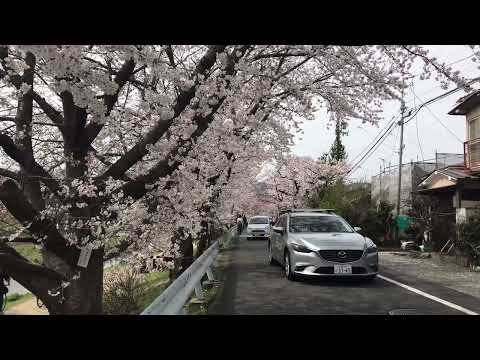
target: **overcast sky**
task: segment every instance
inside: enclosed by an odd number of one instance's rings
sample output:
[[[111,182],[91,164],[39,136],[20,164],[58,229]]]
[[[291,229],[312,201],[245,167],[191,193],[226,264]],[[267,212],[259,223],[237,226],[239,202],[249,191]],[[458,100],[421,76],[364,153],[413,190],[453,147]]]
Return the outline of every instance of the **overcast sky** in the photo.
[[[435,157],[435,151],[447,153],[463,153],[463,142],[466,136],[465,121],[465,116],[451,116],[447,114],[454,106],[459,97],[466,95],[463,91],[459,91],[422,109],[414,120],[408,122],[404,129],[404,147],[403,163],[413,160],[422,160],[422,150],[424,159],[430,159]],[[327,120],[325,114],[319,112],[316,121],[305,121],[303,125],[304,134],[297,138],[293,151],[299,155],[306,155],[316,158],[328,151],[334,138],[334,128],[327,129]],[[348,135],[343,138],[349,160],[353,160],[374,138],[393,117],[399,113],[400,107],[400,102],[385,102],[383,112],[384,119],[377,126],[369,124],[363,124],[359,121],[351,121],[348,125]],[[380,158],[384,159],[386,164],[398,165],[399,127],[397,127],[379,148],[355,171],[351,174],[350,179],[365,180],[370,181],[370,176],[379,174],[379,167],[382,162]],[[464,76],[471,78],[480,76],[479,65],[469,58],[461,60],[473,54],[468,46],[452,45],[438,45],[427,47],[438,60],[448,63],[460,62],[450,65],[456,70],[460,70]],[[413,83],[413,90],[422,103],[456,87],[452,86],[447,90],[441,89],[440,84],[433,79],[429,80],[420,80],[416,77]],[[409,88],[405,94],[406,107],[410,108],[420,103]],[[412,71],[418,74],[421,68],[420,64]],[[440,120],[451,132],[445,129],[436,118]],[[418,139],[416,124],[418,124]]]

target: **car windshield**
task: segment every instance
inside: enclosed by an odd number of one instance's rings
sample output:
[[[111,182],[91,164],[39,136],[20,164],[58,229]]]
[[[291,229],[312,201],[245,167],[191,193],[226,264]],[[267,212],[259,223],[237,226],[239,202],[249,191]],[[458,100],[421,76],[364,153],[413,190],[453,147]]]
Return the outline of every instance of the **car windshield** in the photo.
[[[249,224],[269,224],[269,218],[267,217],[257,217],[255,218],[251,218],[249,222]]]
[[[342,219],[338,217],[332,216],[292,216],[290,219],[290,224],[289,228],[290,232],[295,233],[329,233],[333,232],[350,233],[354,230]]]

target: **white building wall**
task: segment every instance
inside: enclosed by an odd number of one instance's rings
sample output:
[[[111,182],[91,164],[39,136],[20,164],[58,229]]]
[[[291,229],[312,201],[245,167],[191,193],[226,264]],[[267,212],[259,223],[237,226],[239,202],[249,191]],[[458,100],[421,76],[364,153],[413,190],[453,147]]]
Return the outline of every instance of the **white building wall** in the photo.
[[[409,206],[408,205],[411,200],[411,194],[415,189],[411,188],[416,186],[420,183],[420,178],[430,173],[435,170],[435,163],[428,163],[416,162],[402,165],[402,184],[400,198],[401,211],[403,212],[407,210]],[[398,168],[393,169],[371,178],[372,186],[372,199],[377,202],[380,200],[380,191],[383,199],[394,205],[397,203],[398,181]]]

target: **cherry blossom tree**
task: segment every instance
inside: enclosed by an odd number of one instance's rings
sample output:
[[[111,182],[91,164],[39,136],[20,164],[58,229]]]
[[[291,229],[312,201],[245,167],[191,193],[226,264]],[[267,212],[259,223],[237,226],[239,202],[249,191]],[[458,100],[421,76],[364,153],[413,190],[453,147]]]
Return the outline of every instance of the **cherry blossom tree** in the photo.
[[[223,190],[219,200],[219,206],[217,211],[221,222],[226,224],[235,225],[236,214],[244,214],[248,217],[256,215],[273,215],[276,211],[275,199],[270,196],[265,179],[258,179],[264,164],[260,162],[253,164],[247,161],[246,167],[236,175]]]
[[[326,191],[327,188],[337,180],[346,175],[348,169],[348,165],[344,163],[328,164],[319,159],[315,160],[309,157],[292,155],[287,155],[283,161],[278,163],[272,175],[267,182],[270,195],[276,203],[278,211],[285,208],[299,208],[306,207],[306,202],[308,198],[315,195],[319,196]]]
[[[234,197],[242,197],[234,184],[240,177],[269,158],[285,158],[301,121],[312,120],[319,107],[325,107],[334,121],[357,119],[375,124],[381,117],[382,100],[398,100],[415,58],[425,62],[424,75],[436,74],[441,82],[466,83],[464,79],[434,59],[420,46],[296,46],[292,45],[130,46],[17,46],[0,46],[0,202],[42,248],[43,266],[32,264],[4,242],[0,244],[0,268],[37,296],[52,314],[66,313],[83,314],[102,313],[103,261],[122,255],[134,257],[160,251],[168,258],[176,257],[183,246],[202,234],[209,219],[225,213],[226,203]]]

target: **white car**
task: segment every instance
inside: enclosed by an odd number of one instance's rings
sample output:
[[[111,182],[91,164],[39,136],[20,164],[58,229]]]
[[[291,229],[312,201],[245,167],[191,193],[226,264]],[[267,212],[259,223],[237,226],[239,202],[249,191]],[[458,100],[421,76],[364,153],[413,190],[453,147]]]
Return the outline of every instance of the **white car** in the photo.
[[[248,240],[255,239],[269,239],[271,234],[271,221],[270,217],[266,216],[252,216],[248,221],[248,225],[246,231],[246,235]]]

